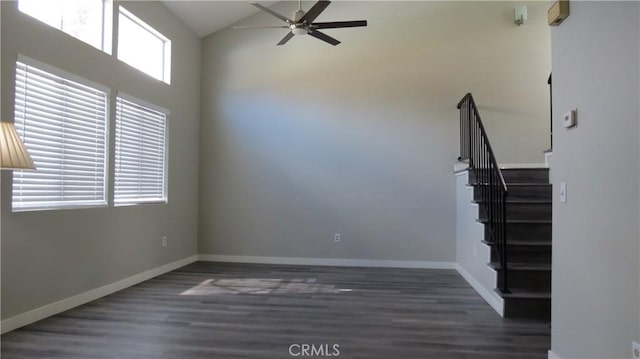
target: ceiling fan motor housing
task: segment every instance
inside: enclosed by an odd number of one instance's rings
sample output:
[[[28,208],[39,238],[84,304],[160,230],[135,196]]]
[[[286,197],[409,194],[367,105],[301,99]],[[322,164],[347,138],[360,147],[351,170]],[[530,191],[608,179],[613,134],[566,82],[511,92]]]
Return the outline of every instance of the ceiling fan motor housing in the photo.
[[[300,21],[301,18],[305,15],[305,11],[299,9],[295,11],[293,15],[293,19],[296,23]]]
[[[300,22],[300,21],[306,13],[302,10],[300,9],[295,12],[294,11],[293,17],[294,23],[290,24],[290,28],[292,33],[295,35],[304,35],[308,34],[309,31],[305,25],[306,21],[304,22]]]

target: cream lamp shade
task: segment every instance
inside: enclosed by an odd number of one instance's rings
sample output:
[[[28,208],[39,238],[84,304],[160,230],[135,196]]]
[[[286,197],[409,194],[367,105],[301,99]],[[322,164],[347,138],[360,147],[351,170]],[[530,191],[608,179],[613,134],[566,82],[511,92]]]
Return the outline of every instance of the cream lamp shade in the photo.
[[[35,169],[35,166],[30,155],[27,151],[16,130],[13,123],[4,122],[0,122],[1,126],[0,131],[0,169]]]

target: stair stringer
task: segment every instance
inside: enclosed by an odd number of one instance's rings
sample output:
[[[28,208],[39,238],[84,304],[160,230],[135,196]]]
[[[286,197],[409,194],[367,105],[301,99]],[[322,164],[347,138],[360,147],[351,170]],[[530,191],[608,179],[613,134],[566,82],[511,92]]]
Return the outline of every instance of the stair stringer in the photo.
[[[500,315],[504,316],[504,299],[493,290],[497,287],[497,279],[496,272],[487,266],[491,259],[491,247],[481,242],[484,238],[484,225],[478,222],[478,204],[473,203],[473,186],[468,186],[469,180],[469,174],[466,170],[456,171],[456,268],[459,273],[490,306]]]

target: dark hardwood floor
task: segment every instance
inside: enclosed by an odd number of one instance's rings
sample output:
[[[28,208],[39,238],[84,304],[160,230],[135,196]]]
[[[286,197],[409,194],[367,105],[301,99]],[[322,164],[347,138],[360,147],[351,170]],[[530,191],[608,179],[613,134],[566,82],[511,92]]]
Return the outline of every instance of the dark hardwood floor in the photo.
[[[1,337],[1,355],[3,359],[22,358],[165,358],[178,359],[201,358],[298,358],[311,357],[403,359],[407,358],[546,358],[550,342],[550,323],[500,318],[454,270],[433,270],[234,264],[197,262],[114,294],[6,334]],[[306,353],[316,356],[304,356],[302,343],[312,345]]]

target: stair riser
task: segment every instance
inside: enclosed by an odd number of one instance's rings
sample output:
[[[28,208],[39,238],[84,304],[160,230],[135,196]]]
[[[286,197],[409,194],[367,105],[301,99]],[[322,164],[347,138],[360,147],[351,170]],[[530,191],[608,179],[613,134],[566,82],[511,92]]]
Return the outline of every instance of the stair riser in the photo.
[[[545,292],[551,292],[551,271],[530,271],[512,270],[508,272],[509,277],[508,280],[509,288],[513,290],[521,290]],[[502,287],[502,281],[501,276],[497,276],[498,280],[498,286]]]
[[[507,184],[512,183],[549,183],[549,173],[548,169],[541,169],[535,168],[533,169],[502,169],[503,175]]]
[[[551,246],[516,246],[507,244],[507,258],[509,262],[524,263],[551,263]],[[492,251],[491,258],[492,262],[498,262],[498,257],[493,249]]]
[[[508,187],[508,192],[507,201],[535,200],[542,201],[552,201],[552,189],[551,185],[547,186],[535,185],[528,186],[524,185],[522,186],[512,186]],[[479,186],[474,186],[474,201],[482,201],[482,193]]]
[[[551,203],[512,203],[507,205],[506,216],[508,220],[551,220],[552,216],[552,207]],[[486,219],[487,217],[483,202],[478,204],[479,212],[479,219]]]
[[[520,240],[538,240],[549,241],[551,244],[551,229],[552,227],[550,223],[546,224],[540,223],[507,223],[507,236],[509,243],[516,243]],[[488,226],[485,224],[485,240],[490,242],[490,234]]]
[[[519,298],[505,298],[504,309],[504,316],[507,318],[530,318],[550,320],[551,314],[551,299],[533,299],[529,298],[525,299]]]

